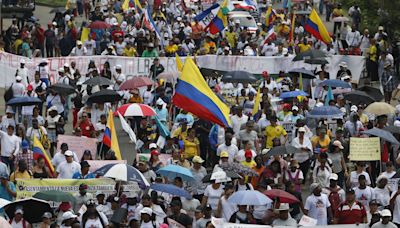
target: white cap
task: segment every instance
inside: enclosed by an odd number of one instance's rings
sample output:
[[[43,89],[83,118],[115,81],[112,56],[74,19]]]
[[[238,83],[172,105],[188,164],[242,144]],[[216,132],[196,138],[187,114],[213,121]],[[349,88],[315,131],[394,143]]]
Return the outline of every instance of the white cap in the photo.
[[[263,155],[268,153],[270,149],[266,148],[267,149],[263,149],[261,153],[262,155],[263,153]]]
[[[234,21],[236,22],[235,23],[239,24],[240,22],[240,20],[238,19]]]
[[[344,147],[343,147],[341,142],[339,140],[335,140],[332,145],[333,145],[340,148],[340,149],[344,149]]]
[[[23,216],[24,212],[23,209],[20,208],[15,210],[15,214],[22,214]]]
[[[351,79],[352,78],[348,75],[346,75],[341,78],[342,81]]]
[[[158,98],[156,102],[156,105],[163,105],[166,103],[160,98]]]
[[[66,15],[65,17],[65,21],[69,21],[71,18],[71,16],[70,15]]]
[[[25,59],[21,59],[20,62],[20,64],[25,64],[26,63]]]
[[[378,29],[379,30],[384,30],[384,27],[383,26],[379,26]]]
[[[340,108],[340,111],[342,111],[342,113],[346,113],[347,112],[345,107]]]
[[[391,217],[392,215],[390,210],[389,209],[385,209],[380,212],[380,213],[382,217]]]
[[[337,182],[338,178],[338,175],[336,173],[332,173],[329,178],[329,180],[336,180]]]
[[[181,21],[182,19],[182,17],[177,17],[177,21]]]
[[[7,106],[6,111],[6,113],[10,113],[14,114],[14,112],[11,106]]]
[[[66,220],[74,218],[78,218],[77,217],[73,212],[69,211],[63,213],[62,218],[63,221]]]
[[[358,110],[357,106],[353,105],[352,105],[350,109],[351,112],[357,112]]]
[[[170,36],[166,33],[164,33],[164,38],[168,38]]]
[[[338,65],[342,67],[347,67],[347,63],[346,62],[342,62]]]
[[[64,73],[64,67],[63,69],[62,67],[58,69],[59,74],[60,73]]]
[[[141,212],[139,213],[143,214],[147,214],[151,216],[153,212],[153,210],[149,207],[145,207],[139,211]]]
[[[67,156],[73,156],[73,152],[70,150],[66,150],[68,151],[65,151],[64,155]]]
[[[154,149],[152,148],[156,149],[158,148],[158,147],[156,143],[152,143],[149,145],[149,149]]]
[[[275,209],[277,211],[285,211],[290,209],[289,204],[287,203],[280,203],[279,208]]]
[[[321,102],[319,102],[314,106],[319,107],[323,107],[325,105]]]
[[[67,63],[64,63],[63,67],[69,67],[71,66]]]
[[[122,69],[122,66],[118,64],[118,65],[115,66],[115,69]]]
[[[54,111],[58,111],[56,106],[51,106],[47,111],[49,112]]]
[[[16,76],[16,81],[22,81],[22,77],[20,76]]]
[[[298,111],[300,109],[296,106],[294,106],[293,105],[292,110],[294,110]]]
[[[393,124],[394,126],[399,127],[400,127],[400,120],[395,120]]]
[[[78,45],[82,45],[83,43],[79,40],[77,40],[76,44]]]
[[[96,191],[95,196],[98,197],[96,196],[103,194],[104,195],[106,194],[102,191]]]
[[[306,132],[306,129],[303,127],[299,127],[298,130],[298,132]]]
[[[55,22],[52,22],[52,25],[57,26],[57,22],[53,21]]]

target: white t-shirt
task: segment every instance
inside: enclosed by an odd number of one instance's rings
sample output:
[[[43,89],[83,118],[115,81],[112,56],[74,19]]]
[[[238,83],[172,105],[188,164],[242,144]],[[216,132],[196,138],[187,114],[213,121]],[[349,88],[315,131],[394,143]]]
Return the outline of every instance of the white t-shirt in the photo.
[[[93,40],[86,40],[84,43],[84,45],[87,50],[87,56],[89,56],[94,55],[94,51],[96,47],[96,42]]]
[[[313,194],[306,199],[306,202],[304,208],[309,211],[308,212],[308,216],[317,220],[317,225],[327,225],[328,221],[327,214],[327,210],[331,205],[329,201],[327,196],[324,194],[319,195],[321,196],[316,196]]]
[[[370,185],[371,183],[370,177],[368,173],[364,171],[361,172],[363,173],[357,174],[356,171],[352,171],[350,174],[351,187],[355,187],[359,185],[358,179],[360,175],[364,175],[366,178],[366,185]]]
[[[15,97],[22,97],[24,95],[25,89],[25,85],[23,83],[19,82],[16,82],[12,84],[12,89],[14,98]]]
[[[73,161],[72,163],[68,163],[67,161],[63,161],[57,168],[57,170],[56,170],[59,175],[58,174],[58,179],[72,179],[74,173],[79,172],[81,168],[80,164],[77,162]]]
[[[354,188],[356,200],[357,200],[362,203],[367,211],[369,211],[369,203],[373,198],[373,190],[371,187],[367,186],[365,189],[361,189],[358,187],[356,187]]]
[[[224,151],[228,152],[229,156],[228,160],[229,162],[233,162],[235,157],[238,155],[238,147],[235,145],[231,144],[230,146],[226,146],[225,144],[222,144],[218,146],[217,151],[217,156],[220,156],[221,152]]]
[[[66,161],[65,155],[60,152],[57,152],[54,156],[52,160],[51,161],[53,165],[53,166],[57,167],[59,165],[63,162]],[[74,156],[72,157],[74,157],[74,161],[79,162],[79,160],[75,152],[73,152]]]
[[[209,204],[213,210],[217,210],[218,202],[221,196],[224,192],[223,186],[221,184],[220,187],[217,189],[215,189],[211,186],[213,185],[208,185],[205,190],[204,195],[208,197],[207,202],[207,204]]]
[[[375,199],[381,204],[382,208],[389,205],[390,203],[390,199],[391,197],[389,189],[386,187],[383,188],[383,189],[376,187],[373,190],[373,194],[372,199]]]
[[[240,162],[245,161],[245,150],[243,149],[241,150],[239,150],[235,158],[236,161]],[[251,150],[252,154],[252,159],[254,159],[257,155],[257,153],[253,150]]]
[[[400,224],[400,195],[398,195],[395,200],[394,205],[393,211],[392,216],[393,214],[393,220],[392,222],[399,224]],[[395,196],[396,192],[393,192],[391,196],[392,199]]]
[[[237,211],[237,206],[235,204],[231,204],[225,197],[221,197],[221,202],[222,214],[222,218],[226,220],[224,221],[229,221],[230,217]]]
[[[237,134],[238,136],[240,129],[241,125],[246,123],[248,120],[248,116],[247,116],[243,114],[241,117],[240,117],[236,115],[232,116],[231,118],[232,128],[236,136]]]
[[[58,108],[57,109],[58,114],[62,113],[64,110],[64,105],[61,101],[61,99],[59,95],[54,96],[51,94],[50,93],[47,97],[46,101],[46,105],[52,104],[50,105],[53,106],[53,105]]]

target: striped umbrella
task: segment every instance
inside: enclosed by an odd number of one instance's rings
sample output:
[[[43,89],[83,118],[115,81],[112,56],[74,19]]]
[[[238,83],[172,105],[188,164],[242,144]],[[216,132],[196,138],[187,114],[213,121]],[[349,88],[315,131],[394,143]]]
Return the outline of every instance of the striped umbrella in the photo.
[[[128,117],[133,116],[155,116],[156,114],[155,110],[151,107],[147,105],[143,104],[135,103],[131,103],[133,104],[126,104],[119,107],[115,113],[117,115],[118,115],[118,111],[122,116]]]

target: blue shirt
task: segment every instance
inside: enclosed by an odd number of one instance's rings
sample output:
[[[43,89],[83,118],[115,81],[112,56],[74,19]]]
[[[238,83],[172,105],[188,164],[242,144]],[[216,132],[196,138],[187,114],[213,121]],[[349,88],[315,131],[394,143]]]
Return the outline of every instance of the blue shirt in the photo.
[[[96,178],[96,175],[94,173],[90,173],[90,171],[87,175],[83,176],[82,175],[80,172],[75,172],[77,173],[74,173],[72,178],[75,179],[92,179]]]
[[[160,121],[167,122],[168,117],[168,113],[167,109],[163,108],[160,110],[161,109],[157,109],[155,110],[158,118],[159,118]]]
[[[2,185],[0,185],[0,198],[5,199],[9,201],[13,201],[14,199],[14,197],[9,193],[7,191],[6,187],[5,187]],[[16,188],[14,184],[15,183],[9,182],[8,181],[8,185],[11,190],[11,191],[16,192]]]

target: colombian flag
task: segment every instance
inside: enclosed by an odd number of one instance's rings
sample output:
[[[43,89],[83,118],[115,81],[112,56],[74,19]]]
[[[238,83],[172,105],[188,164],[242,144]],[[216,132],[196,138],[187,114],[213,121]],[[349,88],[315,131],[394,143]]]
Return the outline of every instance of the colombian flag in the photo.
[[[306,22],[304,27],[306,31],[313,35],[316,38],[327,44],[331,43],[333,41],[332,40],[325,26],[320,18],[317,13],[315,9],[313,9],[310,14]]]
[[[182,73],[176,86],[176,90],[173,99],[173,103],[177,106],[203,119],[208,120],[221,126],[230,126],[229,111],[230,111],[227,105],[223,103],[209,87],[193,60],[191,58],[187,58],[183,67]]]
[[[222,31],[228,24],[228,13],[231,9],[232,7],[229,0],[224,0],[224,1],[221,5],[219,10],[216,16],[215,16],[207,27],[206,30],[207,28],[212,35],[217,34],[217,33]]]
[[[266,13],[266,26],[269,27],[270,27],[275,20],[277,16],[276,15],[275,11],[273,10],[271,6],[269,6]]]
[[[103,144],[110,148],[114,152],[117,159],[118,160],[122,160],[118,142],[117,135],[115,130],[114,123],[113,112],[110,110],[108,114],[107,124],[106,128],[104,132],[103,140]]]
[[[175,53],[176,65],[178,71],[181,72],[182,72],[183,66],[182,60],[181,59],[178,55],[178,54]]]
[[[52,175],[54,175],[55,171],[54,167],[51,162],[47,153],[43,147],[41,143],[37,137],[35,136],[33,140],[33,150],[32,148],[34,159],[36,160],[41,157],[43,157],[45,161],[45,163]]]

